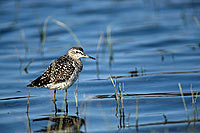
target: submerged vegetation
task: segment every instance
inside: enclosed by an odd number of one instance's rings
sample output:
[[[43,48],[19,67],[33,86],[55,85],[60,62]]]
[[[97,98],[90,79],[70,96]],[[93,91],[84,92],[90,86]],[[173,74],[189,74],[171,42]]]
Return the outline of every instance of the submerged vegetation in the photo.
[[[169,72],[147,73],[146,69],[142,67],[139,70],[136,66],[135,70],[127,72],[131,75],[117,76],[110,76],[105,79],[100,79],[99,63],[100,49],[101,43],[104,38],[104,31],[100,35],[97,45],[96,60],[97,80],[106,80],[110,79],[112,84],[114,88],[114,94],[106,95],[107,94],[100,95],[96,95],[88,100],[95,99],[107,99],[114,98],[116,102],[115,117],[119,119],[118,130],[134,127],[137,133],[141,127],[157,126],[162,125],[173,124],[188,123],[188,127],[192,123],[200,122],[198,115],[197,98],[200,94],[198,91],[194,92],[191,87],[189,92],[183,92],[183,90],[180,83],[177,84],[180,90],[180,93],[171,92],[153,93],[133,94],[125,93],[126,89],[124,87],[124,83],[117,83],[117,80],[123,78],[130,78],[147,76],[168,75],[172,75],[192,73],[200,73],[200,71],[193,71]],[[171,121],[168,117],[168,115],[163,112],[158,113],[163,117],[163,121],[140,123],[140,115],[139,100],[144,97],[148,98],[153,97],[155,98],[160,97],[181,97],[182,99],[187,120],[184,119],[175,121]],[[58,109],[55,102],[55,116],[50,116],[46,118],[36,119],[32,120],[35,122],[39,121],[48,120],[48,125],[39,131],[79,131],[83,124],[86,132],[86,125],[85,120],[80,117],[78,99],[78,82],[74,94],[75,101],[76,107],[76,116],[68,116],[68,103],[66,102],[62,109]],[[113,48],[113,44],[111,40],[111,25],[108,25],[106,33],[106,37],[109,51],[109,65],[110,69],[113,61],[113,55],[114,51]],[[60,21],[53,19],[53,22],[67,30],[72,36],[79,46],[81,44],[78,38],[67,25]],[[194,119],[190,119],[188,110],[184,96],[192,96],[192,104]],[[126,98],[133,100],[135,104],[135,111],[131,112],[126,112]],[[27,132],[31,132],[31,128],[29,115],[30,97],[30,91],[29,93],[27,107]],[[43,32],[45,38],[42,41],[44,45],[46,38],[46,27],[49,17],[45,21]],[[28,69],[29,65],[35,60],[33,58],[24,68],[25,72],[28,73],[27,69]],[[51,125],[50,121],[57,123],[55,124]],[[162,61],[165,59],[162,55]],[[132,119],[135,119],[134,125]],[[29,50],[25,47],[27,52]],[[61,111],[62,114],[58,115]],[[81,105],[81,111],[83,106]],[[154,113],[149,115],[155,115]],[[68,121],[71,125],[68,125]],[[24,35],[24,40],[26,40]],[[65,111],[63,108],[65,107]]]
[[[128,128],[135,127],[136,132],[138,132],[139,128],[144,127],[155,126],[171,124],[175,124],[188,123],[188,127],[187,127],[190,131],[190,125],[192,125],[192,129],[194,129],[196,124],[194,123],[200,122],[200,120],[198,117],[198,108],[197,97],[200,95],[198,91],[194,92],[192,89],[192,87],[190,88],[191,92],[183,92],[181,85],[181,83],[178,83],[178,86],[180,90],[180,93],[173,93],[175,92],[167,93],[156,93],[136,94],[128,94],[124,93],[125,91],[124,84],[123,82],[123,95],[122,92],[121,87],[121,83],[117,84],[117,77],[111,78],[114,76],[110,76],[110,79],[112,83],[114,90],[114,94],[108,95],[98,95],[91,98],[94,99],[107,99],[114,98],[116,102],[116,110],[115,115],[118,120],[119,118],[119,123],[118,127],[119,131],[122,127],[122,129]],[[183,118],[179,118],[183,120],[172,121],[168,119],[166,114],[162,112],[159,113],[162,114],[164,119],[163,118],[164,122],[160,121],[152,123],[153,122],[147,123],[139,123],[139,100],[144,97],[155,97],[153,98],[160,97],[181,97],[186,115],[186,120]],[[190,105],[192,103],[194,119],[190,119],[186,103],[185,98],[185,96],[191,96],[192,98]],[[135,101],[135,112],[125,112],[126,108],[126,98],[128,98],[134,101]],[[135,118],[135,124],[132,124],[132,121],[130,121],[131,117]],[[131,116],[131,114],[133,114],[136,116]],[[155,114],[150,114],[153,115]],[[125,102],[125,106],[124,104]],[[193,122],[193,126],[192,124]]]
[[[14,19],[12,23],[4,22],[6,23],[1,25],[0,38],[2,42],[0,54],[0,62],[2,79],[1,82],[1,95],[0,99],[1,115],[3,121],[0,124],[1,129],[8,126],[11,130],[17,128],[22,128],[18,132],[39,132],[113,132],[117,131],[132,132],[198,132],[200,123],[199,112],[200,105],[199,101],[200,90],[198,81],[200,72],[199,66],[200,48],[199,32],[200,26],[199,18],[198,14],[199,10],[199,2],[187,0],[187,3],[168,1],[159,4],[146,0],[144,5],[137,5],[140,1],[109,1],[103,1],[98,5],[89,7],[94,3],[83,4],[81,0],[79,4],[75,6],[74,2],[70,1],[67,4],[60,1],[56,3],[47,3],[39,5],[44,2],[31,4],[31,13],[29,13],[29,5],[20,5],[23,1],[16,0]],[[28,90],[25,86],[26,82],[36,76],[46,63],[60,55],[60,51],[66,49],[72,45],[77,45],[85,48],[86,52],[96,56],[96,65],[85,62],[88,66],[84,68],[84,72],[78,83],[69,89],[68,93],[69,98],[64,101],[59,98],[65,94],[61,91],[58,95],[58,102],[54,102],[49,98],[52,92],[41,88]],[[50,8],[49,12],[39,10],[46,4],[50,4]],[[0,13],[8,15],[13,13],[6,11],[12,8],[7,8]],[[60,40],[60,33],[67,34],[69,38],[64,37]],[[19,74],[16,68],[16,62],[19,63]],[[54,10],[59,7],[60,12]],[[3,8],[4,2],[1,3]],[[59,14],[63,14],[60,18]]]

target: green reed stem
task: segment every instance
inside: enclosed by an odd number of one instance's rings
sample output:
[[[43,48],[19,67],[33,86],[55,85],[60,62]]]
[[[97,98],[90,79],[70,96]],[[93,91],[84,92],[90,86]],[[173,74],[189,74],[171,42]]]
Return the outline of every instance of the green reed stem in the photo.
[[[55,19],[53,19],[53,22],[67,30],[72,36],[76,42],[80,47],[82,46],[81,43],[78,38],[70,28],[70,27],[65,24],[62,22]]]
[[[182,98],[182,99],[184,106],[185,111],[188,122],[189,124],[190,121],[188,112],[186,104],[184,97],[183,91],[182,90],[181,83],[178,83],[178,84]]]

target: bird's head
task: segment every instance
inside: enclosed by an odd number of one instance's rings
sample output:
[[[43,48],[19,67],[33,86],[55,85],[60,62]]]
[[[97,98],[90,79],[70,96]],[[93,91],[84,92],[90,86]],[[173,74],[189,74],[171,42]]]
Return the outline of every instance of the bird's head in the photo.
[[[75,59],[79,59],[83,57],[88,58],[95,60],[96,59],[92,57],[85,54],[83,49],[80,47],[72,47],[72,48],[68,50],[67,54],[71,57]]]

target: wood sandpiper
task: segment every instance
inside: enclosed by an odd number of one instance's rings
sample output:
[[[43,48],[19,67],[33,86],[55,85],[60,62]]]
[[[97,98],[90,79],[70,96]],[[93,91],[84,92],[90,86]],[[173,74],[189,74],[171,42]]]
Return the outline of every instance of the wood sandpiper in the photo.
[[[80,58],[84,57],[89,58],[95,60],[93,57],[86,55],[81,47],[72,47],[72,48],[68,50],[68,51],[65,55],[60,57],[52,62],[50,65],[42,75],[26,86],[29,87],[40,87],[45,88],[54,89],[54,94],[53,99],[54,103],[56,101],[55,97],[56,91],[57,90],[65,89],[65,102],[67,98],[67,89],[71,86],[72,86],[79,76],[79,75],[82,70],[83,66]]]

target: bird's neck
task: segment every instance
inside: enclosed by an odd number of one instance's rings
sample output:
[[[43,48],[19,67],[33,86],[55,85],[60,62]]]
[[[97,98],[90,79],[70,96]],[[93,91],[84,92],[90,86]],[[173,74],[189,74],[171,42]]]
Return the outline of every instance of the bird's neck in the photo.
[[[66,55],[66,58],[71,58],[75,63],[75,65],[79,67],[80,65],[81,68],[79,69],[82,69],[82,63],[80,58],[76,59],[78,58],[74,58],[68,55]]]

